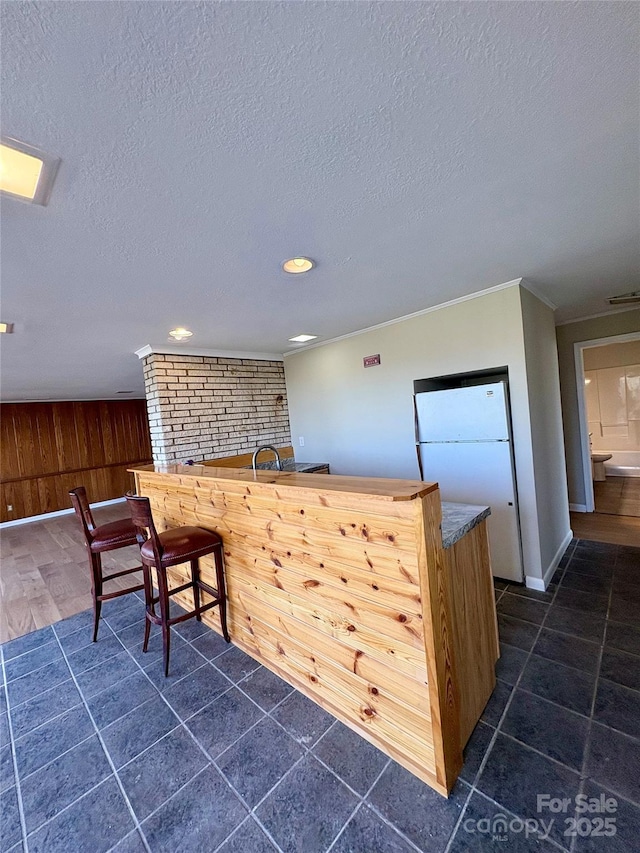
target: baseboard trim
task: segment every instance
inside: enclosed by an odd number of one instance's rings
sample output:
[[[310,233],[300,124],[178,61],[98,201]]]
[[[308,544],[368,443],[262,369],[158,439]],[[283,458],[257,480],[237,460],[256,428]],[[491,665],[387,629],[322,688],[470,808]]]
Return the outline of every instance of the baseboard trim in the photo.
[[[582,504],[578,504],[570,503],[569,508],[571,512],[575,512],[586,513],[587,509],[586,505]]]
[[[562,543],[559,547],[551,562],[545,572],[543,578],[534,577],[526,575],[525,582],[526,587],[538,591],[546,591],[562,557],[573,538],[573,532],[570,528]]]
[[[60,510],[49,513],[42,514],[4,522],[0,523],[0,529],[17,526],[43,520],[48,520],[53,518],[70,514],[74,512],[73,508]],[[125,501],[125,497],[121,497],[91,504],[92,508],[98,508],[119,503]]]

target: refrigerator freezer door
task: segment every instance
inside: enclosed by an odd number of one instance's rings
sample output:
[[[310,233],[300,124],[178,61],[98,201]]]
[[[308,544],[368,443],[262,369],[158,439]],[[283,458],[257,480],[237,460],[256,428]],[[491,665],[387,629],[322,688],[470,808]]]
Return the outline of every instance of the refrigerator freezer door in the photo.
[[[492,569],[494,576],[517,582],[523,581],[523,575],[518,516],[511,462],[510,444],[506,442],[421,444],[420,449],[425,482],[439,482],[442,500],[492,507],[488,522],[488,532]]]
[[[424,392],[416,395],[416,406],[418,426],[418,440],[422,442],[471,441],[481,441],[509,439],[509,430],[505,384],[500,382],[488,384],[440,391]]]

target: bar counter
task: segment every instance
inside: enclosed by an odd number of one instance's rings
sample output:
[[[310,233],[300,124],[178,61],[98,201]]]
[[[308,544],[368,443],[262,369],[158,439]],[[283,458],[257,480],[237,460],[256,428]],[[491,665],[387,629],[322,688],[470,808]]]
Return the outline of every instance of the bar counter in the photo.
[[[415,481],[204,466],[158,465],[134,469],[138,493],[149,497],[158,531],[189,523],[215,530],[223,537],[228,598],[228,624],[233,643],[291,684],[443,795],[449,794],[462,766],[462,751],[495,685],[494,665],[498,656],[497,623],[485,523],[489,508],[444,504],[444,515],[437,484]],[[213,569],[207,557],[201,561],[203,579],[215,585]],[[187,566],[169,570],[176,586],[186,580]],[[213,629],[221,632],[216,609],[202,616]]]

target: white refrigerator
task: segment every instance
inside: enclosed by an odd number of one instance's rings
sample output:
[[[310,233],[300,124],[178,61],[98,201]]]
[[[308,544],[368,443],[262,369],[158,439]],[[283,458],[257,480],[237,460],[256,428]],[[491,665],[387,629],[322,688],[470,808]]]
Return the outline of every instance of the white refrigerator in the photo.
[[[422,480],[439,482],[442,500],[492,507],[487,525],[493,576],[522,583],[523,572],[519,521],[509,411],[506,383],[502,382],[415,394],[416,440]]]

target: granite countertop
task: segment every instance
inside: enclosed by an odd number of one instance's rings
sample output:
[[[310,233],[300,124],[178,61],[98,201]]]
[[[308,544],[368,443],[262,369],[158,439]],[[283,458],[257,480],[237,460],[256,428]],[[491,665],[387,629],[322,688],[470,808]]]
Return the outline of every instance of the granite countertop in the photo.
[[[285,458],[281,460],[282,470],[286,472],[307,473],[312,473],[324,468],[328,467],[328,463],[310,462],[297,462],[292,458]],[[271,461],[257,463],[256,468],[259,470],[277,470],[276,460],[269,460]],[[248,469],[252,469],[252,466],[243,466]]]
[[[491,511],[489,507],[471,505],[442,501],[442,539],[444,548],[449,548],[458,541],[478,524],[489,516]]]

